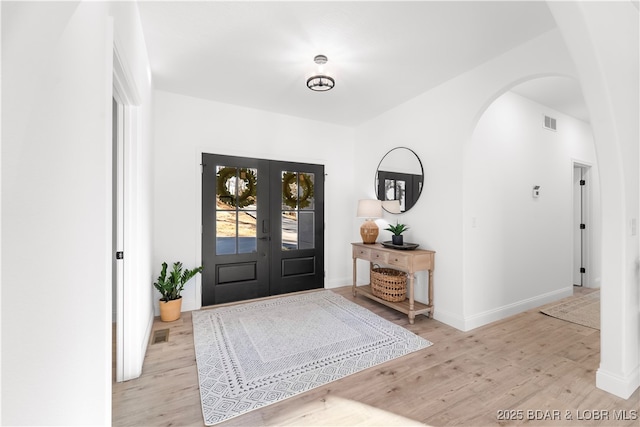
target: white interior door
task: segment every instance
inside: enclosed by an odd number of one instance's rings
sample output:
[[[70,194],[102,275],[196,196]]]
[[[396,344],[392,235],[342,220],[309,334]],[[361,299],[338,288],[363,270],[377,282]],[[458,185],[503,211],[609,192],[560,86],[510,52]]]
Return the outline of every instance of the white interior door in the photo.
[[[583,274],[580,272],[583,267],[582,263],[583,259],[582,254],[582,231],[579,226],[582,222],[582,186],[579,184],[582,179],[582,169],[579,167],[574,167],[573,176],[573,258],[573,285],[582,286],[582,278]]]
[[[577,286],[589,286],[589,237],[590,233],[589,206],[589,173],[590,169],[589,166],[575,164],[573,172],[573,284]]]
[[[113,299],[113,320],[116,326],[116,345],[115,351],[116,381],[124,381],[124,352],[125,351],[123,306],[124,302],[124,221],[125,202],[124,187],[124,169],[124,143],[125,139],[124,128],[125,123],[124,116],[124,106],[114,98],[113,103],[113,178],[113,220],[112,277],[113,287],[112,291]]]

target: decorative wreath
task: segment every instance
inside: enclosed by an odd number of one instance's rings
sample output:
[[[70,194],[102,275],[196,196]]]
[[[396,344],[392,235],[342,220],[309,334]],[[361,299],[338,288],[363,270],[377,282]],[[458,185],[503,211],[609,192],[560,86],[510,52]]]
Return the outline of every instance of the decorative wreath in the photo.
[[[241,168],[239,171],[238,178],[244,181],[246,185],[246,189],[240,194],[236,196],[233,195],[229,192],[227,184],[230,179],[236,177],[237,168],[233,167],[225,167],[218,171],[217,180],[217,191],[219,200],[231,206],[242,208],[255,204],[256,200],[256,194],[257,180],[253,170],[245,168]]]
[[[283,201],[285,205],[293,209],[300,208],[298,209],[303,209],[309,206],[310,204],[309,198],[312,198],[314,194],[314,185],[310,175],[303,173],[287,172],[283,175],[282,182],[282,189]],[[303,193],[300,198],[296,197],[299,192],[297,191],[298,185],[303,188]],[[298,174],[299,176],[299,184],[298,181]]]

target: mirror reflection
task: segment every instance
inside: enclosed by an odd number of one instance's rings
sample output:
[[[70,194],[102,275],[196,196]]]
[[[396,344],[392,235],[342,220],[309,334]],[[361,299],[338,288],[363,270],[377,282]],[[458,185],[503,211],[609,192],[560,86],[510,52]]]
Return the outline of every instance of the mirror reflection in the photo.
[[[422,190],[424,178],[424,173],[422,164],[416,153],[412,150],[405,147],[398,147],[391,150],[383,157],[378,166],[375,179],[375,190],[378,199],[383,201],[390,200],[398,200],[400,204],[400,211],[405,212],[412,208],[418,200]]]

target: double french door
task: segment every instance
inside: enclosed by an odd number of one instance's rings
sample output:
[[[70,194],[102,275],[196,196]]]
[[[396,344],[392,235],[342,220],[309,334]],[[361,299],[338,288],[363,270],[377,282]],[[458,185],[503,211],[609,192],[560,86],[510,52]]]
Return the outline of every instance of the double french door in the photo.
[[[202,284],[202,302],[204,306],[324,287],[324,166],[210,154],[203,154],[202,192],[202,259],[203,263]]]

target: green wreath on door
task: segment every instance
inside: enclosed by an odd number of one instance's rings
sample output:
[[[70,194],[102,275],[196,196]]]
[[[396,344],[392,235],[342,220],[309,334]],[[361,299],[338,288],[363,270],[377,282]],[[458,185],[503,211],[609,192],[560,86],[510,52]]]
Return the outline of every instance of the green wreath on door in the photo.
[[[287,172],[283,174],[282,183],[283,204],[292,209],[303,209],[311,205],[311,201],[308,199],[312,199],[314,195],[314,184],[309,174],[291,172]],[[293,195],[291,190],[294,185],[296,186],[296,190],[298,185],[302,188],[302,195],[298,198],[299,191],[294,191],[293,190]],[[298,181],[298,174],[299,176],[299,184]]]
[[[217,176],[217,191],[219,200],[228,205],[234,207],[243,208],[256,204],[257,177],[252,169],[244,168],[238,169],[234,167],[226,167],[219,170]],[[227,183],[230,179],[236,177],[245,183],[245,189],[241,194],[234,196],[229,192]]]

